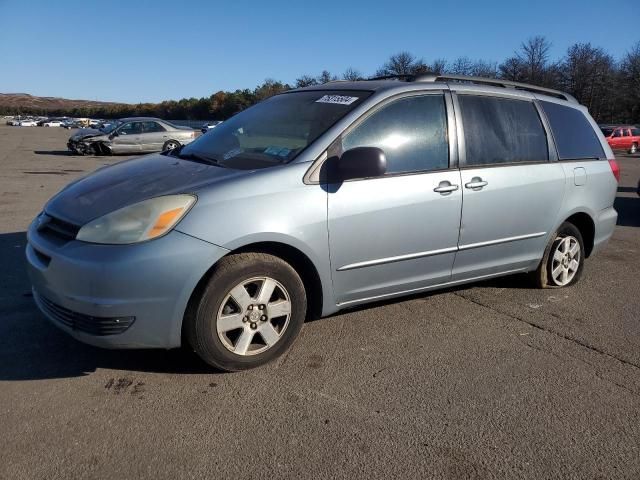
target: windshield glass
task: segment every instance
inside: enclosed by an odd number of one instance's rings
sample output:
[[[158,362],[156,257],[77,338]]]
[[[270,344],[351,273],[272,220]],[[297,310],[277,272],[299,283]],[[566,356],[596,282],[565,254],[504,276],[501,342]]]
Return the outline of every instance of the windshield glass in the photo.
[[[343,91],[310,91],[281,94],[270,98],[234,116],[183,148],[177,153],[178,157],[206,160],[224,167],[239,169],[257,169],[290,162],[304,149],[341,118],[372,94],[366,91]]]
[[[601,128],[601,130],[603,134],[605,137],[609,137],[612,133],[614,129],[613,128],[609,128],[603,127],[605,128]]]
[[[108,134],[110,133],[123,123],[120,121],[114,121],[114,122],[107,124],[104,125],[99,128],[99,130],[107,134]]]

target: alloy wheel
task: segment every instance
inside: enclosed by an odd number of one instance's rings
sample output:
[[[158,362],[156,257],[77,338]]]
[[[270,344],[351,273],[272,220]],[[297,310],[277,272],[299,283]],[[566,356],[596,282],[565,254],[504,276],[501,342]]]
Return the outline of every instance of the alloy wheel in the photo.
[[[291,300],[289,294],[282,284],[270,277],[254,277],[239,283],[229,291],[222,302],[216,318],[216,328],[218,337],[226,349],[240,356],[255,355],[265,352],[274,346],[281,338],[289,324],[291,313]]]
[[[551,269],[551,276],[554,283],[558,286],[563,286],[568,284],[572,281],[579,269],[581,258],[581,250],[579,241],[574,236],[567,236],[558,239],[554,247]]]

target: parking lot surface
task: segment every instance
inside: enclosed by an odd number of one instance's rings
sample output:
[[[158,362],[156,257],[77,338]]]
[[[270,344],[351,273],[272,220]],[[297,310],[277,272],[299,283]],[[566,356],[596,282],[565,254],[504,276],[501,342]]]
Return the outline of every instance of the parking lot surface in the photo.
[[[555,290],[534,290],[521,275],[369,306],[307,323],[290,353],[262,369],[232,374],[215,373],[188,351],[106,351],[80,344],[51,326],[35,308],[25,270],[25,229],[49,197],[75,178],[126,157],[74,157],[64,151],[69,131],[56,128],[0,127],[0,479],[78,478],[301,478],[640,478],[640,198],[634,193],[640,174],[640,156],[617,156],[623,173],[616,203],[620,222],[607,249],[588,261],[581,281],[574,287]]]

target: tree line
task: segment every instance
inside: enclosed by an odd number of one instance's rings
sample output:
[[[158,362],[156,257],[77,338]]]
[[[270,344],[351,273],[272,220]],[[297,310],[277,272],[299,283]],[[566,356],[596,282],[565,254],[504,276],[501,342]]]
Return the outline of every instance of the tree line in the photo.
[[[621,59],[616,59],[603,49],[588,43],[576,43],[570,46],[560,59],[552,59],[550,55],[551,44],[545,37],[535,36],[523,42],[511,56],[500,62],[469,58],[465,56],[452,60],[437,58],[429,62],[408,52],[401,52],[391,56],[372,76],[413,75],[427,73],[467,75],[498,78],[528,83],[565,91],[573,95],[582,104],[588,107],[591,114],[598,122],[617,123],[640,123],[640,41],[631,47]],[[369,78],[356,69],[349,68],[339,76],[325,70],[318,75],[303,75],[290,84],[269,78],[252,90],[219,91],[207,97],[165,101],[159,103],[109,104],[105,106],[50,110],[46,114],[53,116],[112,118],[131,116],[153,116],[168,119],[211,120],[223,120],[264,99],[290,89],[325,83],[336,80],[358,80]],[[5,111],[4,113],[22,113],[15,111]]]

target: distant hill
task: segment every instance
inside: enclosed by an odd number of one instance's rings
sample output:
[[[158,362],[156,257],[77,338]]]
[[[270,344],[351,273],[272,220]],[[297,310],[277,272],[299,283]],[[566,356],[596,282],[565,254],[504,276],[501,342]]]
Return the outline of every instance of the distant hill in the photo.
[[[24,113],[39,114],[52,111],[70,111],[76,109],[105,109],[110,107],[123,106],[128,104],[112,102],[104,102],[88,100],[82,100],[68,99],[56,97],[39,97],[24,93],[0,93],[0,112],[13,113]]]

